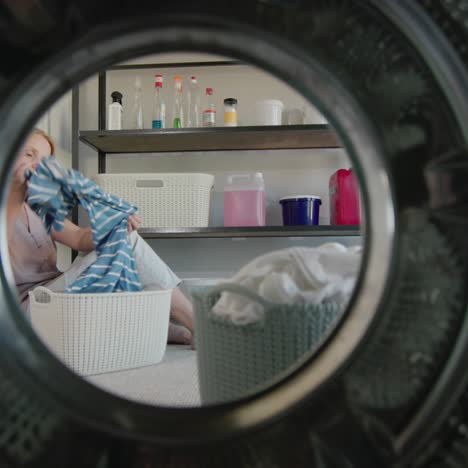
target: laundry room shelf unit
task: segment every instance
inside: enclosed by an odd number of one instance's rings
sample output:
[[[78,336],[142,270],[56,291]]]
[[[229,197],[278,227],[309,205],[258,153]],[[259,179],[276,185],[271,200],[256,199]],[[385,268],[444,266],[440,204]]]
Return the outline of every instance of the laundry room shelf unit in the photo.
[[[98,122],[99,130],[87,130],[77,132],[80,141],[98,152],[98,173],[106,173],[106,159],[108,155],[121,154],[129,154],[156,153],[165,153],[231,151],[248,151],[335,148],[341,147],[337,137],[333,130],[327,125],[248,126],[199,128],[127,130],[105,130],[106,114],[106,72],[110,71],[149,68],[173,68],[191,66],[221,66],[244,65],[235,61],[214,62],[122,65],[113,67],[99,74],[98,83],[98,105],[99,115]],[[224,227],[157,229],[140,229],[140,234],[146,238],[243,238],[266,237],[306,237],[361,236],[360,226],[321,226],[280,226],[228,228]]]

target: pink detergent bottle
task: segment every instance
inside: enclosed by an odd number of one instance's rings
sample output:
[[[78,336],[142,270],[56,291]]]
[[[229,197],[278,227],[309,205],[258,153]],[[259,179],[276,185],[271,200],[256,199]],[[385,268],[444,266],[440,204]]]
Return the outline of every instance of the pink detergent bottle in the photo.
[[[228,175],[224,189],[224,226],[229,227],[252,226],[265,226],[266,217],[265,198],[265,189],[262,172],[251,173],[233,174]]]
[[[330,221],[331,225],[356,225],[360,224],[360,205],[358,184],[354,172],[350,169],[340,169],[330,176],[329,185],[330,207]]]

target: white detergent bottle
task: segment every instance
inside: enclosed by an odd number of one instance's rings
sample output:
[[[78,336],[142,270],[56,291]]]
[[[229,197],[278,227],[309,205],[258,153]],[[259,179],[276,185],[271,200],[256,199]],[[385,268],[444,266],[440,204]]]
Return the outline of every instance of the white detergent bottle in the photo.
[[[228,174],[224,188],[224,226],[229,227],[252,226],[265,226],[266,222],[265,191],[265,187],[262,173],[258,172],[252,173]]]
[[[122,99],[123,95],[118,91],[114,91],[111,95],[113,102],[109,105],[108,120],[108,130],[122,130],[122,120],[123,112]]]

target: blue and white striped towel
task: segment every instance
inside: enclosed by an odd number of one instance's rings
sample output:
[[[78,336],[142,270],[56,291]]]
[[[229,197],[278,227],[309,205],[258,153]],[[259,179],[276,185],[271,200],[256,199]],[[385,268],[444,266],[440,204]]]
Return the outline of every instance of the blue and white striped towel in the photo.
[[[63,230],[65,218],[72,207],[79,203],[87,210],[90,219],[97,260],[80,275],[65,291],[71,293],[102,293],[128,291],[141,291],[142,287],[139,278],[132,249],[129,242],[127,231],[128,217],[137,211],[136,207],[113,195],[106,193],[96,184],[77,171],[66,169],[52,156],[42,160],[34,172],[29,171],[26,176],[29,180],[27,195],[27,202],[42,220],[48,232]]]

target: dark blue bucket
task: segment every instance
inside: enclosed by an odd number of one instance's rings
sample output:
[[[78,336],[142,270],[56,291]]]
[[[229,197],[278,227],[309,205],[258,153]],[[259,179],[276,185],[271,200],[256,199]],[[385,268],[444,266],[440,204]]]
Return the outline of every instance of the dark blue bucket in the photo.
[[[299,195],[295,196],[285,197],[279,200],[279,202],[282,206],[283,225],[287,226],[298,225],[319,225],[319,212],[321,203],[321,199],[320,197],[305,195]]]

